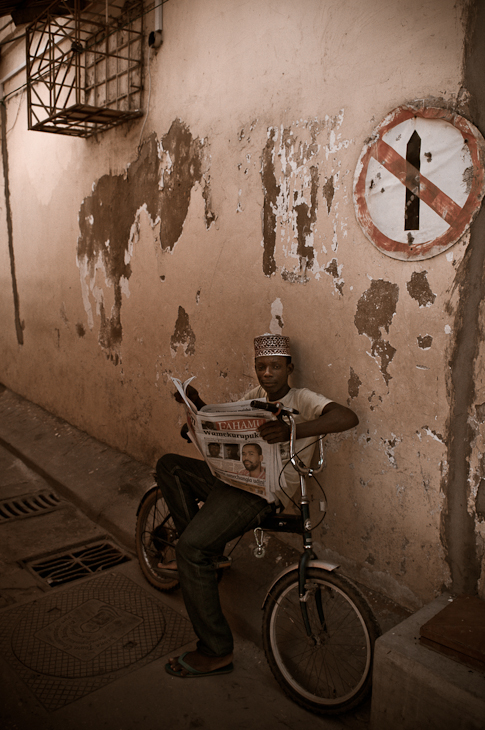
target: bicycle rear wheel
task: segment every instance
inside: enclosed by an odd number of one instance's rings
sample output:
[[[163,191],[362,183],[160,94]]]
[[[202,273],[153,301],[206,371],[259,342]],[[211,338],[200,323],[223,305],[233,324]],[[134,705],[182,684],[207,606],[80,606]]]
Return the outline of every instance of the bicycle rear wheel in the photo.
[[[145,577],[152,586],[161,591],[167,592],[176,588],[179,584],[178,578],[169,578],[160,574],[157,567],[159,563],[166,563],[175,559],[175,547],[177,535],[168,507],[159,488],[155,488],[145,496],[140,506],[137,518],[135,535],[136,551],[140,566]]]
[[[318,568],[308,568],[306,584],[306,604],[311,630],[309,637],[304,625],[299,597],[298,574],[297,569],[282,577],[273,587],[267,600],[263,620],[263,644],[268,663],[277,681],[288,696],[307,709],[318,714],[336,714],[349,711],[365,700],[371,690],[373,647],[380,630],[369,606],[356,587],[341,575]]]

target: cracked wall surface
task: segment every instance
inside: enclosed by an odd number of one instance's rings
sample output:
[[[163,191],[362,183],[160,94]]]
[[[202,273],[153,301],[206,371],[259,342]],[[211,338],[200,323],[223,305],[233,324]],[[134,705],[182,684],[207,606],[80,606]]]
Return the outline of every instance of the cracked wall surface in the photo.
[[[144,118],[85,140],[28,132],[23,125],[25,98],[15,94],[6,101],[10,221],[6,220],[6,196],[0,197],[1,237],[13,240],[18,301],[14,303],[8,246],[0,249],[1,380],[9,387],[112,446],[152,465],[164,451],[195,452],[178,438],[185,415],[172,396],[170,376],[191,377],[207,403],[239,399],[254,383],[252,337],[266,331],[290,335],[294,353],[293,385],[309,387],[355,410],[361,422],[355,430],[326,438],[324,483],[329,509],[314,535],[320,555],[334,558],[351,577],[413,609],[453,586],[485,594],[485,450],[483,214],[478,215],[468,233],[451,248],[425,261],[400,261],[386,256],[367,240],[354,214],[354,176],[359,157],[377,124],[398,106],[420,100],[458,112],[484,131],[485,112],[482,87],[484,10],[476,0],[378,0],[374,3],[304,0],[304,6],[283,0],[277,6],[252,0],[241,5],[215,0],[194,0],[166,5],[167,40],[160,52],[149,56]],[[0,58],[2,74],[24,62],[15,47]],[[319,493],[314,489],[312,506],[318,511]]]
[[[382,337],[382,328],[388,334],[394,316],[396,312],[396,307],[399,297],[399,289],[397,285],[382,280],[372,281],[370,288],[363,293],[358,303],[354,321],[359,334],[366,334],[371,341],[371,356],[380,359],[380,369],[387,386],[392,376],[388,373],[388,368],[396,352],[395,348]]]
[[[207,229],[214,222],[215,216],[210,205],[210,187],[204,152],[204,142],[193,138],[188,127],[177,118],[158,144],[154,135],[142,146],[137,159],[120,175],[105,175],[96,182],[92,194],[83,200],[79,213],[80,232],[77,248],[77,261],[80,271],[82,292],[89,328],[93,329],[94,321],[91,299],[95,299],[96,313],[100,317],[98,341],[102,349],[114,363],[118,365],[123,334],[121,315],[123,295],[129,296],[130,262],[139,233],[139,218],[143,211],[148,216],[154,228],[158,225],[160,245],[163,251],[172,251],[182,234],[189,207],[192,190],[196,183],[202,183],[202,193],[205,203],[205,219]],[[111,307],[106,305],[106,287],[113,288]]]
[[[299,120],[291,126],[278,128],[272,127],[267,130],[267,140],[261,156],[261,179],[264,196],[263,211],[263,274],[270,276],[278,272],[282,279],[291,283],[306,283],[310,274],[319,277],[319,272],[323,270],[338,280],[340,294],[343,284],[335,257],[325,267],[319,266],[317,252],[318,248],[327,255],[327,245],[335,253],[338,247],[338,238],[332,230],[331,241],[324,230],[320,234],[317,218],[319,205],[324,205],[327,217],[331,213],[335,192],[339,179],[339,173],[335,169],[335,163],[329,162],[330,156],[349,146],[350,140],[342,138],[341,128],[344,117],[343,109],[338,115],[320,120]],[[334,213],[334,219],[338,219],[338,213]]]

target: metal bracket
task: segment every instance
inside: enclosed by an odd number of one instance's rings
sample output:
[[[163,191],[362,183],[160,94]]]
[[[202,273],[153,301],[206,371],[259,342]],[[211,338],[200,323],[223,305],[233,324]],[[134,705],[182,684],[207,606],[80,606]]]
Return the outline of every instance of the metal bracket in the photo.
[[[256,558],[260,558],[264,557],[266,551],[264,545],[264,531],[260,527],[254,528],[254,534],[256,542],[256,547],[253,552],[253,553]]]

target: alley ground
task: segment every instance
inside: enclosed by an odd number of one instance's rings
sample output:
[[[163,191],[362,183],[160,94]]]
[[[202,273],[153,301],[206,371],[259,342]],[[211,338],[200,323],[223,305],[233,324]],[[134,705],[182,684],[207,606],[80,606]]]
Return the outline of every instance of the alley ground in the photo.
[[[168,676],[164,668],[168,657],[193,647],[194,639],[179,591],[165,595],[151,588],[143,578],[132,547],[138,501],[151,480],[151,469],[100,443],[5,389],[0,391],[0,569],[0,725],[5,730],[43,729],[98,730],[221,728],[228,730],[256,727],[266,730],[311,727],[315,730],[335,728],[367,729],[370,721],[370,701],[353,714],[331,718],[315,717],[286,698],[271,675],[260,644],[261,603],[274,572],[295,559],[293,553],[275,540],[269,546],[269,559],[255,560],[252,546],[243,541],[235,553],[234,565],[221,582],[222,602],[235,632],[235,671],[229,675],[185,681]],[[397,607],[379,604],[379,618],[383,631],[402,620]],[[102,630],[113,609],[118,618],[110,635]],[[108,567],[93,574],[100,562]],[[86,643],[86,631],[93,639]]]
[[[192,632],[179,595],[163,596],[144,582],[135,558],[108,534],[68,501],[59,497],[50,485],[2,446],[0,450],[0,499],[21,505],[23,495],[43,494],[54,506],[31,511],[30,516],[4,519],[0,525],[1,576],[0,581],[0,691],[1,699],[0,724],[4,730],[86,728],[109,730],[175,728],[267,728],[300,728],[311,722],[312,728],[368,728],[369,706],[355,715],[340,719],[322,719],[308,713],[285,698],[271,676],[262,652],[253,642],[236,637],[236,670],[230,675],[196,681],[183,681],[169,676],[164,669],[168,655],[192,646]],[[109,647],[99,655],[92,656],[104,647],[100,644],[84,651],[69,639],[69,627],[58,622],[66,611],[74,612],[100,601],[122,610],[133,604],[142,618],[139,647],[123,647],[115,652]],[[45,567],[56,554],[67,560],[70,555],[82,553],[81,547],[94,549],[107,544],[115,547],[128,561],[94,576],[79,578],[53,588],[35,572],[41,562]],[[56,624],[50,633],[42,631],[47,616],[52,616],[51,624]],[[51,570],[59,576],[59,565]]]

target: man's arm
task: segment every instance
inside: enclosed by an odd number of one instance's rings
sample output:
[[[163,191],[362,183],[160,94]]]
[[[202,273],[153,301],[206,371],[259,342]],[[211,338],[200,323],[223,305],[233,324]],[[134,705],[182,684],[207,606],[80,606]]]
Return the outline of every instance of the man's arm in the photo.
[[[356,414],[350,409],[335,402],[331,402],[325,406],[321,414],[317,419],[297,424],[296,429],[296,439],[345,431],[358,425],[359,420]],[[270,444],[282,442],[289,440],[289,425],[278,420],[266,422],[258,429],[263,439]]]

